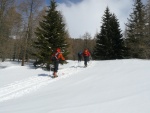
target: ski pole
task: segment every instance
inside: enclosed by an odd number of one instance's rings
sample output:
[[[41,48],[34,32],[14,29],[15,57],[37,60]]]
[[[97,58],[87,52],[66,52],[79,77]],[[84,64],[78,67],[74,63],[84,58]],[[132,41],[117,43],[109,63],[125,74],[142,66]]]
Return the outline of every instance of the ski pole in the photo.
[[[50,75],[51,73],[51,63],[50,65]]]
[[[50,66],[50,76],[52,72],[51,73],[52,65],[51,63]]]

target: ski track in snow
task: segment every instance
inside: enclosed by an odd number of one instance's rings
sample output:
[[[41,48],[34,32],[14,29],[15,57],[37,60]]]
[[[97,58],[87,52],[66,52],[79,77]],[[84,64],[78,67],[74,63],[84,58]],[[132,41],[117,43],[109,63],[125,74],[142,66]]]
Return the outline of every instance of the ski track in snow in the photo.
[[[46,76],[36,76],[25,79],[24,80],[16,81],[12,83],[7,85],[7,86],[0,88],[0,102],[6,101],[12,99],[20,97],[33,91],[35,91],[44,86],[47,85],[52,82],[65,78],[69,77],[71,75],[76,73],[80,71],[83,71],[83,68],[80,67],[84,67],[79,63],[76,63],[75,65],[68,68],[60,69],[58,73],[58,78],[53,79],[49,76],[45,77]],[[91,67],[92,62],[90,62],[88,67]]]

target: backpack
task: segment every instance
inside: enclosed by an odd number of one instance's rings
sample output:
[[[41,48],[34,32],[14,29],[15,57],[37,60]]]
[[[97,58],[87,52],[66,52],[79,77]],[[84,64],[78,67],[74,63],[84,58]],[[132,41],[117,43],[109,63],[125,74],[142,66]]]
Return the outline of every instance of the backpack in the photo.
[[[52,54],[51,60],[53,61],[57,61],[58,59],[59,52],[55,53],[53,56]]]

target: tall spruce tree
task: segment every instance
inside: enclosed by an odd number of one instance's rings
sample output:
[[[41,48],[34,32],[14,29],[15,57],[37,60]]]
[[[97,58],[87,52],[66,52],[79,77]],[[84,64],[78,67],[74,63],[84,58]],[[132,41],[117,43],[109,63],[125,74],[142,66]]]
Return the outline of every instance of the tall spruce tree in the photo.
[[[119,23],[115,15],[110,13],[109,8],[107,7],[104,13],[104,16],[102,18],[102,23],[101,30],[99,34],[97,34],[96,39],[96,45],[94,51],[95,60],[96,59],[103,59],[101,60],[116,59],[123,58],[123,52],[125,51],[121,31],[119,27]]]
[[[111,19],[110,26],[111,24],[111,29],[112,33],[111,31],[112,35],[111,38],[112,52],[111,56],[113,56],[110,58],[115,59],[121,59],[126,57],[127,51],[126,47],[125,46],[123,36],[121,32],[120,26],[117,18],[115,15],[116,14],[113,14]]]
[[[128,23],[126,24],[127,28],[127,37],[126,42],[127,46],[129,49],[130,58],[144,58],[146,57],[145,50],[146,45],[145,41],[146,35],[144,31],[145,31],[145,27],[146,23],[145,18],[145,11],[144,9],[145,7],[141,1],[142,0],[135,0],[135,1],[133,5],[134,9],[133,7],[133,11],[130,15],[130,18],[128,19]]]
[[[146,14],[146,35],[147,33],[149,40],[150,38],[150,0],[148,0],[146,6],[145,10]]]
[[[57,6],[55,0],[51,0],[50,6],[48,11],[46,17],[45,15],[43,21],[40,22],[40,27],[37,27],[36,32],[37,39],[35,43],[35,47],[39,49],[35,55],[37,56],[38,60],[37,64],[38,63],[49,64],[50,62],[50,57],[57,47],[61,48],[64,53],[64,56],[66,56],[68,52],[67,53],[67,49],[68,45],[66,40],[67,32],[65,28],[65,24],[63,20],[63,17],[60,12],[61,11],[57,11],[56,8]]]
[[[146,51],[147,57],[149,60],[150,56],[150,0],[147,0],[146,9],[145,7],[146,17],[146,27],[145,32],[146,36],[146,40],[147,44],[146,42],[147,47],[145,51]]]
[[[112,14],[110,12],[108,7],[107,7],[102,18],[102,24],[100,33],[97,34],[96,39],[96,45],[94,51],[94,55],[95,59],[104,59],[102,60],[106,59],[110,59],[108,58],[109,54],[108,56],[109,52],[109,40],[108,42],[110,35],[110,21]]]

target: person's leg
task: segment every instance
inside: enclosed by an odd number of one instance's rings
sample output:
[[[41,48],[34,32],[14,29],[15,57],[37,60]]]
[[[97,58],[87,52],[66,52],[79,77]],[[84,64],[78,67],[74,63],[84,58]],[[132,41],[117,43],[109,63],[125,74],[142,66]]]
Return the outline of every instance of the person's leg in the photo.
[[[82,60],[82,56],[80,56],[80,63]]]
[[[84,64],[86,68],[87,66],[87,56],[85,56],[84,59]]]
[[[54,64],[54,74],[53,72],[54,77],[57,77],[57,73],[58,69],[59,61],[55,61]]]

